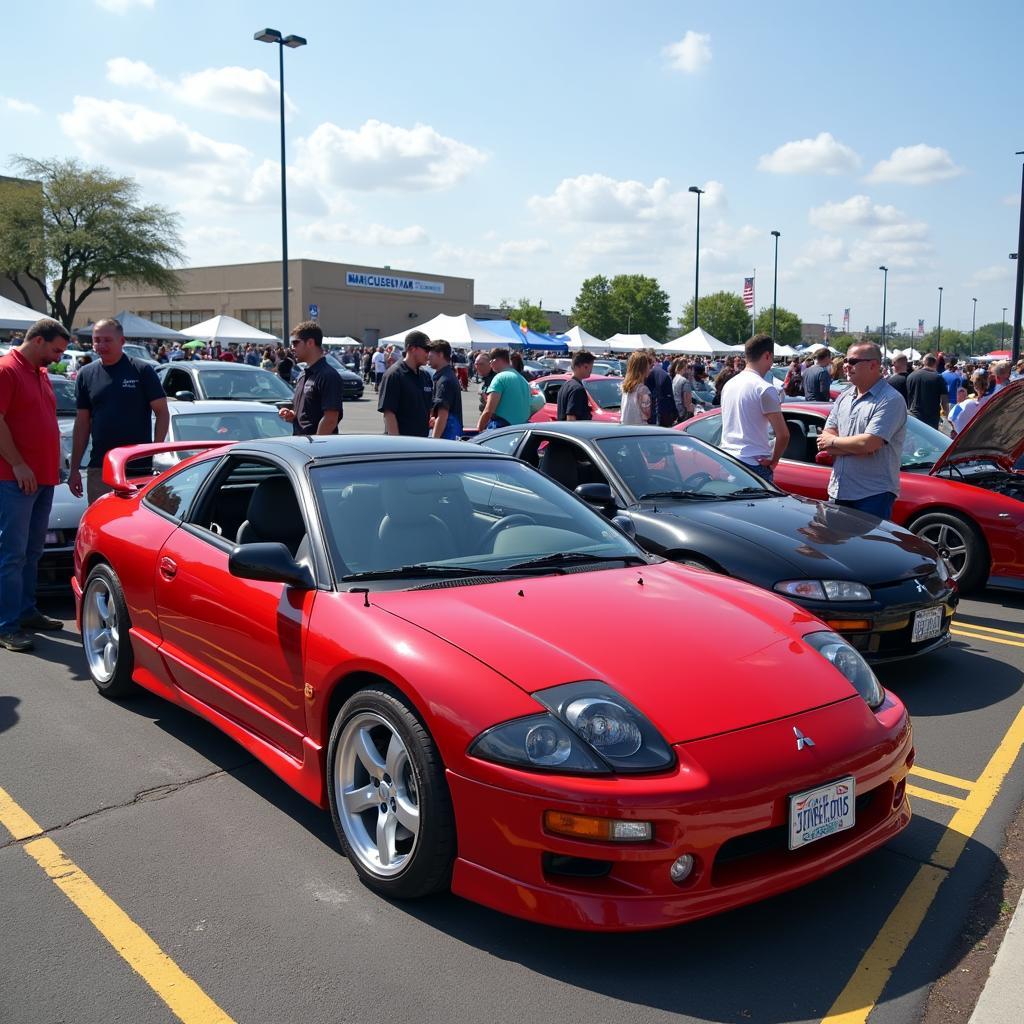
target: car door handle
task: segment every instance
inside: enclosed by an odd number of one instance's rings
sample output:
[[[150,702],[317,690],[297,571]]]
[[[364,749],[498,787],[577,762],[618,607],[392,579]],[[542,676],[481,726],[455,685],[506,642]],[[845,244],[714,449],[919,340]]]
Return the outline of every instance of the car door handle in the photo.
[[[159,573],[166,579],[173,579],[177,572],[177,566],[173,559],[165,556],[160,559],[159,564]]]

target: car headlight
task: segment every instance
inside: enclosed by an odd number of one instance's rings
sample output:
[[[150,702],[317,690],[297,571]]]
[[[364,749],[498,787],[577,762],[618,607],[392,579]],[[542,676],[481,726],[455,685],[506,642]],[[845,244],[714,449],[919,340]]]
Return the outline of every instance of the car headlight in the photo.
[[[837,580],[815,580],[803,579],[782,581],[774,585],[775,591],[791,597],[823,601],[870,601],[872,597],[870,589],[863,583]]]
[[[498,762],[522,767],[570,773],[649,772],[669,767],[676,762],[671,748],[644,715],[606,684],[594,680],[562,685],[534,693],[532,697],[548,709],[548,713],[517,719],[488,729],[474,740],[469,749],[471,755]]]
[[[807,634],[802,638],[845,676],[872,709],[877,708],[884,701],[884,690],[873,672],[860,653],[838,634],[830,631],[821,631]]]

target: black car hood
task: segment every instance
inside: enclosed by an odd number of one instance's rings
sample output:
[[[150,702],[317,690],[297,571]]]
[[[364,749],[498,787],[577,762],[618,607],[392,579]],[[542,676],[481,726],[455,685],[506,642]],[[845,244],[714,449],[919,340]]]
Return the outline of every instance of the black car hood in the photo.
[[[783,579],[800,578],[850,580],[870,585],[927,575],[935,571],[935,554],[930,545],[895,524],[829,503],[787,495],[776,497],[719,501],[647,501],[633,511],[635,516],[675,520],[688,535],[693,550],[699,553],[702,534],[708,544],[733,556],[744,577],[769,586]],[[638,535],[644,533],[638,522]]]

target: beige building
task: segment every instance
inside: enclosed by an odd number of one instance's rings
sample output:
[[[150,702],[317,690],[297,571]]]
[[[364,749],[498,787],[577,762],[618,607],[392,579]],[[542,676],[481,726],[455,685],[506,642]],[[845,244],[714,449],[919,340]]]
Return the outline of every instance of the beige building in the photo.
[[[370,344],[383,337],[424,323],[437,315],[467,313],[473,311],[474,280],[420,272],[298,259],[289,261],[289,326],[308,318],[317,319],[327,336],[351,336]],[[126,309],[178,331],[222,313],[232,316],[281,338],[281,263],[268,262],[184,269],[178,272],[183,286],[180,294],[169,297],[146,286],[112,281],[96,290],[79,308],[79,327]]]

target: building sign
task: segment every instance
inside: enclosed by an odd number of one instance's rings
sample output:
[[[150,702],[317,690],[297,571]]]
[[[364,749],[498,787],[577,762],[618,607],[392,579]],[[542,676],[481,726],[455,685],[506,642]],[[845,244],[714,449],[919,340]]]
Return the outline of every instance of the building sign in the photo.
[[[440,295],[444,295],[444,284],[440,282],[429,281],[412,278],[399,277],[376,273],[350,272],[346,272],[346,284],[350,287],[357,287],[381,290],[394,290],[403,292],[426,293]]]

